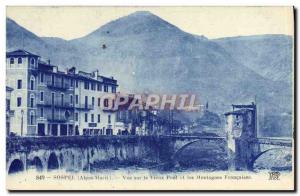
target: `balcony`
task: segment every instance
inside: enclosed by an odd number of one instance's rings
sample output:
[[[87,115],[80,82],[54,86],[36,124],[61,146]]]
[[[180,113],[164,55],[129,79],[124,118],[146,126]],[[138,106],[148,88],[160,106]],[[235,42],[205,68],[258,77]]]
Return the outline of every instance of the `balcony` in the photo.
[[[6,113],[6,117],[13,117],[15,112],[13,111],[15,110],[7,110]]]
[[[58,83],[47,82],[46,84],[48,88],[57,90],[61,90],[64,91],[69,89],[70,87],[70,85],[65,83],[64,84]]]
[[[50,107],[61,108],[70,109],[74,109],[74,104],[67,102],[63,103],[59,102],[54,102],[54,104],[50,101],[43,101],[45,102],[40,102],[36,104],[39,106]]]
[[[71,103],[64,103],[58,102],[60,103],[56,103],[53,105],[57,108],[74,109],[74,105]]]
[[[52,118],[47,118],[48,122],[55,123],[63,123],[67,122],[67,119],[63,118],[56,117]]]
[[[75,107],[76,109],[85,110],[90,110],[94,109],[94,105],[84,104],[76,104]]]
[[[44,118],[47,119],[48,122],[57,123],[65,123],[69,121],[73,121],[74,120],[74,116],[69,114],[68,115],[64,114],[65,115],[56,113],[53,116],[49,115],[48,115]]]
[[[110,108],[102,107],[104,108],[100,108],[104,111],[102,112],[107,112],[112,113],[113,112],[117,112],[116,108],[115,110],[114,107]]]

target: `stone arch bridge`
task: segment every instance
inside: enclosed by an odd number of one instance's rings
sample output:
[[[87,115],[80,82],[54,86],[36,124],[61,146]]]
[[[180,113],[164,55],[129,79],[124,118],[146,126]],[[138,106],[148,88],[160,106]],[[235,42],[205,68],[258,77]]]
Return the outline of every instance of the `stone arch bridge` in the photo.
[[[182,153],[192,144],[205,146],[211,146],[212,149],[216,144],[227,150],[226,138],[222,137],[209,137],[191,136],[167,135],[165,136],[80,136],[52,137],[17,137],[7,138],[6,147],[7,150],[6,161],[7,174],[33,169],[40,171],[46,171],[60,169],[68,171],[91,171],[96,166],[101,168],[110,167],[115,164],[128,165],[137,165],[142,163],[146,163],[150,165],[156,165],[165,162],[176,162]],[[248,160],[242,160],[240,164],[244,164],[247,169],[251,169],[251,164],[253,165],[256,159],[268,150],[275,148],[292,148],[291,140],[280,140],[282,139],[272,140],[269,138],[261,138],[248,143],[252,146],[250,155],[244,155],[237,151],[235,159],[239,156],[246,157]]]

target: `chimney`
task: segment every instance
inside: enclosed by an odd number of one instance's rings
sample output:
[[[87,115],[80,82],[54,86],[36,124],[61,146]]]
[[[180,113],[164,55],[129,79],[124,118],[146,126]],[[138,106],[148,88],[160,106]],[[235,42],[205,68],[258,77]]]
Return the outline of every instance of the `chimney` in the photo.
[[[50,65],[50,59],[48,59],[48,65]]]
[[[94,74],[94,79],[98,80],[97,79],[99,74],[99,70],[98,69],[93,72]]]
[[[58,72],[58,67],[56,66],[54,67],[53,68],[53,72],[56,73]]]

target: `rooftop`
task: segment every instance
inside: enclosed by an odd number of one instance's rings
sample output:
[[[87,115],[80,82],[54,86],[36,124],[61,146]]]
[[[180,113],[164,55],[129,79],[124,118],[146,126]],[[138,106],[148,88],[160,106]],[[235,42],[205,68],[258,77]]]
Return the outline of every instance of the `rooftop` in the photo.
[[[19,49],[14,51],[8,52],[6,54],[7,57],[14,56],[32,56],[39,57],[38,55],[34,54],[22,49]]]
[[[69,70],[65,72],[60,70],[58,70],[58,66],[51,64],[49,59],[48,62],[47,62],[41,58],[39,58],[38,63],[38,68],[44,71],[52,72],[57,74],[64,75],[77,78],[80,79],[93,81],[98,82],[110,83],[111,84],[117,86],[117,80],[116,80],[112,77],[107,77],[100,75],[98,75],[98,71],[89,73],[90,72],[78,71],[76,73],[76,68],[74,67],[70,68]],[[5,53],[7,57],[18,56],[28,56],[41,57],[35,54],[34,54],[22,49],[20,49],[13,51]],[[56,69],[56,71],[53,70]]]
[[[225,116],[232,115],[241,115],[245,114],[249,111],[253,111],[254,110],[250,109],[246,108],[248,109],[244,108],[243,109],[231,111],[232,112],[228,112],[224,114]]]

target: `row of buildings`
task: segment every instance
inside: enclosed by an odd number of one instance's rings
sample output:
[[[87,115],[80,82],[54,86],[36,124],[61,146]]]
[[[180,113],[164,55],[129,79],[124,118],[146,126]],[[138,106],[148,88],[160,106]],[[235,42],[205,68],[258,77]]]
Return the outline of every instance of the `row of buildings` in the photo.
[[[89,73],[78,71],[74,67],[63,72],[58,69],[58,67],[42,60],[39,56],[23,50],[18,50],[6,53],[6,84],[11,98],[7,97],[7,107],[9,107],[10,113],[7,125],[9,132],[19,136],[30,135],[36,135],[41,136],[50,135],[54,136],[63,135],[91,135],[95,134],[108,135],[114,134],[115,112],[101,110],[100,105],[100,99],[103,94],[115,94],[118,86],[117,81],[111,77],[105,77],[100,75],[97,71]]]
[[[24,50],[11,51],[6,53],[6,119],[7,135],[28,136],[61,136],[84,135],[110,135],[133,134],[145,135],[154,134],[163,134],[165,130],[169,130],[170,124],[167,119],[159,118],[156,111],[137,110],[128,110],[128,105],[123,107],[116,111],[106,109],[100,104],[108,104],[108,100],[101,100],[108,95],[115,95],[117,92],[118,82],[112,77],[104,77],[97,71],[89,73],[77,70],[73,67],[64,71],[59,70],[58,67],[48,62],[43,61],[41,57],[37,55]],[[130,98],[134,95],[128,95]]]

